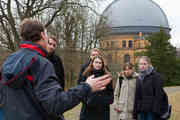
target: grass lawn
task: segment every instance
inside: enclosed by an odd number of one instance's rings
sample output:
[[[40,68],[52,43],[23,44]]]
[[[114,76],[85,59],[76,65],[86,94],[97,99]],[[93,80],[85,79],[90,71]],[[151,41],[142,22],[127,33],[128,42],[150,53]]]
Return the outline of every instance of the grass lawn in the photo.
[[[173,92],[175,93],[168,94],[169,98],[169,101],[172,106],[172,115],[170,120],[180,120],[180,92]],[[67,120],[79,120],[79,115],[81,107],[81,104],[78,105],[74,108],[64,114],[66,119]]]
[[[80,111],[82,104],[77,105],[75,108],[74,108],[69,111],[65,112],[64,114],[65,118],[65,120],[79,120]]]

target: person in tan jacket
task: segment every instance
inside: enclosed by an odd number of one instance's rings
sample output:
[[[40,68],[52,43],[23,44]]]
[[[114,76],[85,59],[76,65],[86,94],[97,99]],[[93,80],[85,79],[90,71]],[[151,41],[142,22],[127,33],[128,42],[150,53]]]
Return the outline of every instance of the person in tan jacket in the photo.
[[[123,68],[123,71],[119,74],[115,89],[114,94],[114,101],[113,105],[114,109],[117,113],[117,119],[115,120],[134,120],[133,117],[134,102],[135,96],[136,84],[136,80],[138,76],[139,75],[135,72],[134,67],[131,63],[126,63]]]

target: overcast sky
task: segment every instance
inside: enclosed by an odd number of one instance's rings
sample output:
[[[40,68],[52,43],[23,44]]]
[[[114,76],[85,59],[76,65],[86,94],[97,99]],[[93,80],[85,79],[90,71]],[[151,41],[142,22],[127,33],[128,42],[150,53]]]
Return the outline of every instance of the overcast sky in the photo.
[[[171,35],[171,39],[170,41],[174,46],[179,47],[180,47],[180,12],[179,14],[180,10],[180,1],[178,0],[152,0],[155,2],[162,8],[166,15],[168,19],[170,28],[172,29],[170,33]],[[107,4],[100,4],[103,5],[103,8],[106,8],[107,5],[113,1],[114,0],[106,0],[108,1]]]

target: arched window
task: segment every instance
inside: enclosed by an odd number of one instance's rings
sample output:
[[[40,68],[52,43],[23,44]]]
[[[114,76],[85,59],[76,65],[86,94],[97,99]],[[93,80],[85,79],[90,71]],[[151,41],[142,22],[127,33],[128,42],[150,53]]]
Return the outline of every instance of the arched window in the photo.
[[[109,42],[107,42],[107,47],[109,47]]]
[[[129,48],[132,48],[133,46],[133,41],[131,40],[130,39],[128,44]]]
[[[125,54],[124,57],[124,63],[126,63],[130,62],[130,55],[129,54]]]

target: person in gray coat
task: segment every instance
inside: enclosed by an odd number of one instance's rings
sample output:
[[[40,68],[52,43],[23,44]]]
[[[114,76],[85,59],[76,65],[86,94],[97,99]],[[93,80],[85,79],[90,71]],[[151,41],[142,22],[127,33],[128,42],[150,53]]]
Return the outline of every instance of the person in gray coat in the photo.
[[[133,65],[129,63],[126,63],[123,68],[123,70],[119,75],[116,85],[114,93],[114,101],[113,105],[114,109],[116,112],[117,113],[116,120],[134,120],[133,117],[134,102],[135,96],[136,84],[136,80],[138,75],[135,71]]]
[[[48,36],[46,34],[44,26],[39,22],[35,20],[29,19],[24,19],[21,24],[21,32],[20,34],[23,40],[23,41],[20,45],[20,49],[16,52],[11,54],[3,64],[2,67],[2,80],[0,81],[3,86],[1,90],[1,96],[3,100],[1,101],[2,105],[0,109],[2,109],[5,119],[6,120],[52,120],[61,114],[77,105],[86,97],[93,92],[98,91],[105,89],[107,84],[111,81],[111,77],[107,74],[97,78],[95,78],[92,76],[88,77],[85,82],[68,90],[68,91],[64,92],[62,88],[57,81],[57,77],[52,64],[45,58],[47,56],[47,52],[46,52]]]

